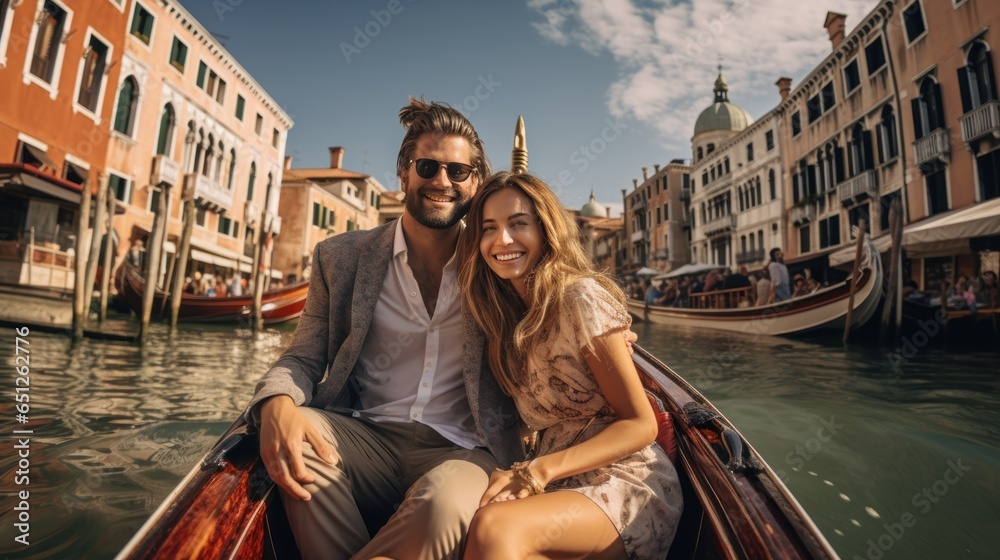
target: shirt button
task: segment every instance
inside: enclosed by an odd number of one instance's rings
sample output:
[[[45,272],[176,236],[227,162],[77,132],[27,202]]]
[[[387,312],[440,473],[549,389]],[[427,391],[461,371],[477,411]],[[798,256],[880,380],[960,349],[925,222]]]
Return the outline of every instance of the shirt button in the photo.
[[[411,291],[410,294],[411,297],[414,297],[418,294],[414,291]]]
[[[426,388],[427,387],[429,387],[429,383],[425,382],[421,384],[423,385],[422,386]]]
[[[411,418],[416,420],[417,418],[418,420],[420,415],[417,413],[413,413],[412,415],[411,413]]]

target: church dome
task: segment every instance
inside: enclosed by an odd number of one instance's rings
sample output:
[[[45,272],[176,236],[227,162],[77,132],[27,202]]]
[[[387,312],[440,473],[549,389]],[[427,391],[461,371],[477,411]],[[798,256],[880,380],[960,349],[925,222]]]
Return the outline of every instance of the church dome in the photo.
[[[694,135],[714,131],[740,131],[746,129],[753,121],[752,117],[742,108],[728,101],[728,85],[722,74],[721,67],[714,87],[715,97],[714,103],[703,111],[697,118],[694,131]]]
[[[607,211],[605,207],[596,201],[595,193],[592,190],[589,202],[582,207],[580,211],[580,216],[591,217],[598,217],[602,218],[607,217]]]

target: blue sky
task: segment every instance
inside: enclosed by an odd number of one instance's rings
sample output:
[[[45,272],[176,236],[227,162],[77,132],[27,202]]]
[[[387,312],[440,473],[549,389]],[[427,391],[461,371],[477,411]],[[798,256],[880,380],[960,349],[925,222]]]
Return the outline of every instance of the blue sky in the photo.
[[[642,179],[642,167],[690,157],[690,140],[696,115],[712,102],[712,87],[720,57],[730,86],[730,99],[757,117],[777,104],[776,78],[787,74],[797,82],[831,51],[823,21],[828,10],[846,13],[848,31],[876,4],[876,0],[644,0],[535,0],[509,1],[407,0],[337,1],[185,0],[184,5],[254,77],[295,121],[286,146],[294,167],[327,167],[329,146],[345,146],[345,168],[373,175],[389,189],[399,188],[392,169],[403,132],[396,115],[410,94],[449,103],[463,110],[478,129],[495,169],[508,168],[514,126],[518,114],[525,116],[531,171],[546,179],[570,208],[584,205],[592,188],[601,202],[621,203],[621,189],[632,189],[632,178]]]

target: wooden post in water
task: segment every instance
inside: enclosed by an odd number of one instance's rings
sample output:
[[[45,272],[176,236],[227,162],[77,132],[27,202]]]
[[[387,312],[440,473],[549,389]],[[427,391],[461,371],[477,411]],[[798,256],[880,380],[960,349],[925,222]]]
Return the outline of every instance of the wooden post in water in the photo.
[[[265,274],[268,268],[264,265],[266,241],[274,221],[274,217],[269,215],[269,209],[272,186],[272,177],[269,173],[259,225],[257,236],[258,242],[255,248],[254,262],[256,267],[252,272],[254,276],[251,322],[251,328],[255,331],[263,331],[262,304],[262,297],[264,289]]]
[[[113,219],[116,208],[115,198],[108,188],[106,199],[107,208],[106,225],[107,234],[103,258],[103,262],[101,284],[101,292],[99,310],[99,321],[103,321],[106,319],[109,296],[111,271],[114,264],[114,251],[112,246],[113,230]]]
[[[103,237],[102,231],[105,224],[106,200],[108,192],[108,183],[105,179],[104,172],[98,174],[97,181],[97,199],[95,205],[95,213],[93,229],[90,242],[89,254],[86,265],[86,269],[84,293],[84,303],[86,311],[83,316],[83,323],[85,327],[89,317],[89,311],[93,294],[93,288],[96,278],[97,267],[100,257],[100,250]]]
[[[159,269],[163,242],[165,235],[167,216],[167,191],[169,187],[167,183],[161,183],[156,194],[158,202],[146,255],[146,274],[139,337],[140,342],[145,342],[148,332],[152,309],[153,301],[159,276]]]
[[[861,257],[867,226],[865,219],[859,219],[857,227],[858,231],[854,264],[851,277],[851,282],[848,305],[845,321],[845,327],[843,339],[844,344],[848,341],[851,328],[854,301],[857,288],[859,282]],[[877,259],[877,256],[872,257]]]
[[[897,197],[889,208],[889,215],[891,242],[890,261],[888,284],[880,328],[880,337],[883,342],[888,339],[893,316],[893,310],[895,306],[901,306],[901,291],[898,286],[901,275],[902,247],[902,218],[900,201]]]
[[[187,271],[186,266],[190,252],[192,231],[195,219],[194,186],[194,181],[186,182],[182,190],[183,208],[183,223],[181,235],[176,255],[177,261],[171,289],[170,310],[170,329],[175,329],[178,321],[179,309],[183,295],[183,287]]]
[[[89,180],[82,185],[82,198],[78,217],[75,247],[74,280],[73,334],[74,340],[80,340],[84,337],[85,314],[89,311],[84,302],[86,274],[86,262],[84,258],[85,238],[89,223],[92,194]],[[33,259],[34,255],[28,255]]]

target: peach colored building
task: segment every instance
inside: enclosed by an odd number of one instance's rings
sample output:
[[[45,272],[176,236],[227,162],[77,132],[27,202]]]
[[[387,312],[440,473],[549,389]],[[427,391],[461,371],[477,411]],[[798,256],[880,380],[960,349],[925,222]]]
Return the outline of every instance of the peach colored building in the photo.
[[[0,283],[43,286],[60,290],[73,289],[75,242],[83,189],[93,192],[105,174],[114,92],[121,68],[119,62],[125,41],[126,11],[114,2],[70,2],[63,0],[0,0],[0,189]]]
[[[874,238],[888,232],[888,210],[893,198],[901,196],[903,143],[900,134],[900,106],[894,92],[891,57],[896,29],[892,24],[887,3],[882,3],[859,23],[851,34],[845,37],[845,16],[830,12],[825,22],[833,51],[796,87],[790,89],[790,80],[784,78],[777,82],[783,98],[776,111],[782,123],[782,159],[786,211],[790,225],[783,246],[787,263],[813,268],[814,273],[824,274],[828,266],[853,261],[852,228],[863,218]],[[833,260],[827,256],[842,248]]]
[[[291,168],[291,157],[286,158],[281,200],[278,211],[283,223],[282,234],[275,242],[273,257],[273,268],[298,277],[308,273],[313,250],[317,243],[336,234],[361,229],[370,229],[381,224],[380,209],[385,189],[374,177],[343,168],[344,147],[330,147],[330,166],[326,168]]]
[[[673,160],[666,166],[654,165],[654,173],[650,176],[648,167],[643,167],[643,181],[633,180],[634,189],[630,193],[623,192],[624,201],[623,228],[626,270],[621,272],[632,272],[645,266],[665,273],[690,261],[686,222],[686,203],[690,193],[690,180],[691,168],[679,160]]]
[[[793,224],[786,239],[786,253],[791,261],[810,260],[823,267],[827,254],[830,266],[847,265],[853,258],[851,227],[864,217],[879,249],[888,250],[889,206],[894,198],[902,197],[905,223],[903,246],[906,252],[905,273],[923,288],[934,290],[960,272],[971,275],[998,267],[997,252],[1000,247],[1000,133],[1000,105],[997,100],[996,67],[991,48],[999,43],[1000,3],[983,0],[883,0],[846,37],[844,16],[830,12],[825,23],[833,50],[778,106],[788,215]]]
[[[185,191],[195,199],[196,211],[187,270],[226,275],[251,272],[256,228],[278,234],[281,223],[277,216],[286,137],[294,122],[225,48],[175,0],[134,0],[126,2],[127,34],[117,67],[119,74],[109,95],[114,101],[114,113],[105,125],[111,130],[107,158],[108,186],[123,213],[113,221],[120,240],[118,255],[123,256],[134,239],[149,239],[159,189],[167,188],[167,232],[160,280],[173,269],[170,265],[183,226],[182,205]]]

